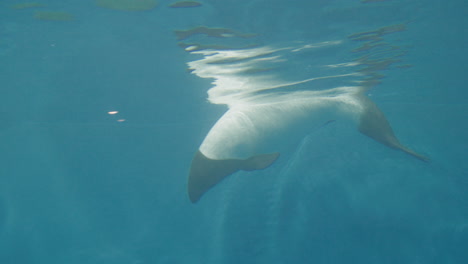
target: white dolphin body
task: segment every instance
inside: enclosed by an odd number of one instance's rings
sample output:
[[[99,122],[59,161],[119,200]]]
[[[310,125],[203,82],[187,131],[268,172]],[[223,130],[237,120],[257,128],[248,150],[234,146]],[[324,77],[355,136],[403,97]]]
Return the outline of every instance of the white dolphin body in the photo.
[[[284,95],[273,103],[257,102],[253,104],[241,105],[230,108],[216,123],[211,129],[205,138],[199,149],[206,157],[217,160],[234,158],[245,159],[257,154],[281,151],[285,144],[289,146],[293,142],[299,141],[313,129],[331,120],[339,119],[344,117],[355,121],[362,111],[362,106],[357,96],[353,94],[360,88],[356,87],[343,87],[334,89],[332,98],[330,91],[322,92],[307,91],[294,94]]]
[[[361,73],[347,71],[325,76],[286,81],[270,73],[272,65],[274,70],[289,70],[284,65],[291,54],[307,49],[340,44],[340,42],[326,42],[315,45],[306,45],[299,47],[274,49],[266,47],[240,50],[198,52],[204,55],[203,59],[189,63],[194,73],[203,78],[213,78],[215,86],[208,91],[210,102],[217,104],[226,104],[229,109],[210,130],[193,158],[188,181],[188,192],[190,200],[195,203],[200,199],[203,194],[227,176],[239,170],[254,170],[266,168],[276,160],[282,150],[298,142],[314,128],[332,120],[348,119],[356,123],[360,132],[389,147],[401,150],[421,160],[428,161],[425,157],[418,154],[399,143],[383,113],[377,107],[364,93],[368,88],[365,83],[357,79],[363,77]],[[328,65],[329,69],[346,69],[356,66],[356,62]],[[313,85],[325,81],[331,81],[331,85],[320,86],[320,89],[312,89]],[[344,81],[362,85],[334,86],[335,82]]]

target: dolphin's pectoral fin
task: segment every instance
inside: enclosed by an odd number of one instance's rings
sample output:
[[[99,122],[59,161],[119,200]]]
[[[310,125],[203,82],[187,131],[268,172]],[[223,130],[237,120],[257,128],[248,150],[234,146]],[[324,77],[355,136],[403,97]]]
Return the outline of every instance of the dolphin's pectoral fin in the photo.
[[[189,197],[192,203],[197,202],[203,194],[227,176],[239,170],[240,166],[240,160],[236,159],[218,160],[209,159],[205,156],[198,150],[192,161],[188,181],[188,191]]]
[[[400,150],[422,161],[428,162],[429,158],[419,154],[401,144],[394,134],[393,130],[390,125],[383,113],[377,106],[377,105],[367,98],[364,99],[365,103],[365,109],[360,117],[359,124],[358,128],[360,132],[369,137],[389,147]]]
[[[188,182],[188,192],[191,202],[194,203],[198,201],[204,193],[231,174],[239,170],[245,170],[247,171],[264,169],[272,164],[279,157],[279,153],[264,154],[256,155],[244,160],[240,159],[232,159],[216,160],[208,158],[199,151],[198,150],[192,161]]]

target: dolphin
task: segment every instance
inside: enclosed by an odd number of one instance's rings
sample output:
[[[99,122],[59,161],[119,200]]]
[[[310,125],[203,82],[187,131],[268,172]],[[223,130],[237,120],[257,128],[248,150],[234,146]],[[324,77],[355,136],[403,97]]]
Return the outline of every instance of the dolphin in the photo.
[[[241,50],[215,51],[205,51],[203,59],[189,63],[193,73],[203,78],[213,78],[215,86],[208,91],[210,102],[217,104],[226,104],[228,109],[211,128],[193,157],[189,171],[188,182],[188,195],[191,202],[196,203],[208,191],[228,176],[240,170],[248,171],[265,169],[274,163],[280,155],[296,144],[314,129],[333,120],[346,120],[353,123],[361,133],[386,146],[403,152],[424,162],[430,161],[427,157],[419,154],[399,142],[384,114],[366,94],[373,84],[372,81],[355,81],[362,76],[360,72],[343,73],[343,69],[355,67],[355,63],[340,63],[327,68],[332,74],[319,77],[305,79],[288,70],[296,66],[285,59],[301,52],[319,47],[340,44],[333,42],[327,42],[319,45],[306,45],[300,48],[257,48]],[[276,73],[287,79],[300,78],[299,81],[279,79]],[[275,67],[277,71],[273,75],[270,69]],[[359,85],[341,85],[351,83]]]
[[[329,92],[316,94],[311,98],[300,94],[301,98],[295,98],[292,105],[289,100],[272,104],[257,104],[231,108],[216,122],[207,135],[192,160],[188,180],[188,195],[192,203],[196,203],[207,191],[228,176],[240,170],[248,171],[265,169],[276,161],[280,154],[279,150],[281,144],[275,144],[274,140],[281,141],[281,136],[285,133],[291,133],[292,128],[300,128],[300,132],[293,136],[298,139],[306,136],[314,126],[302,125],[309,123],[322,124],[330,120],[346,117],[357,124],[357,128],[361,133],[386,146],[403,152],[419,160],[427,162],[428,158],[417,153],[399,142],[383,112],[363,92],[363,88],[354,89],[354,93],[339,90],[349,90],[349,88],[339,88],[333,91],[334,96],[330,96]]]

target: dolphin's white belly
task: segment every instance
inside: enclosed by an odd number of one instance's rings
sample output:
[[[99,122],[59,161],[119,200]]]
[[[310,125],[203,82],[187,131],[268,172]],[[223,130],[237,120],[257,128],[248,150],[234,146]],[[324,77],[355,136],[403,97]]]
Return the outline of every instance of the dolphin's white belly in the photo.
[[[280,152],[285,148],[293,146],[297,143],[314,128],[322,125],[327,121],[344,117],[343,113],[337,105],[342,104],[342,101],[330,98],[312,98],[307,99],[268,104],[245,105],[231,108],[219,119],[209,132],[200,147],[200,151],[207,157],[211,159],[226,159],[237,158],[244,159],[257,154],[275,152]]]

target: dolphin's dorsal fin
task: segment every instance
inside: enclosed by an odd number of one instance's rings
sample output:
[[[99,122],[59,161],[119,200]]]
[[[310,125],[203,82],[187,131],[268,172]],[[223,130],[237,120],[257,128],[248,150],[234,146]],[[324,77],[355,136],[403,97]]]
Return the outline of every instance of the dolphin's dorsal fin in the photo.
[[[262,154],[253,156],[246,159],[229,159],[217,160],[208,158],[198,150],[192,161],[188,182],[188,191],[189,197],[192,203],[198,202],[202,195],[229,175],[239,170],[244,170],[248,171],[264,169],[274,163],[279,156],[279,153]]]
[[[372,102],[369,98],[363,96],[361,99],[363,103],[364,110],[361,114],[359,119],[358,130],[365,135],[391,148],[397,149],[402,151],[422,161],[428,162],[429,158],[419,154],[403,145],[399,141],[395,135],[388,121],[382,111],[378,108],[376,104]]]

